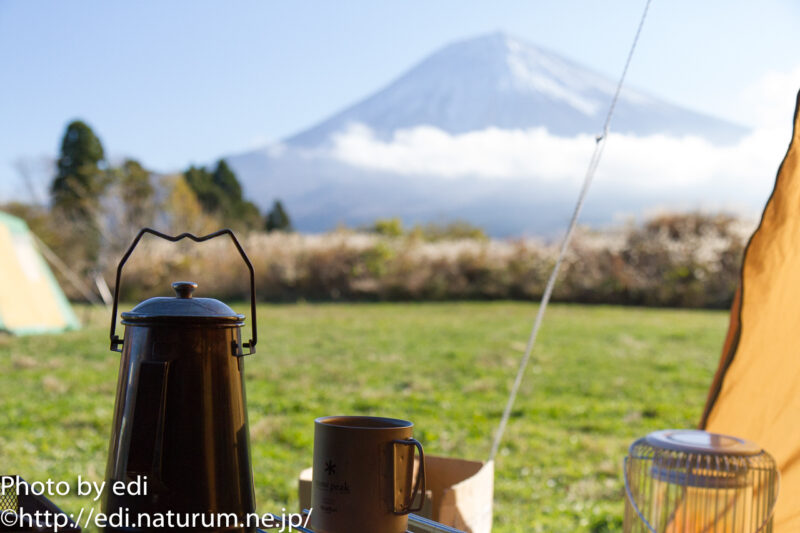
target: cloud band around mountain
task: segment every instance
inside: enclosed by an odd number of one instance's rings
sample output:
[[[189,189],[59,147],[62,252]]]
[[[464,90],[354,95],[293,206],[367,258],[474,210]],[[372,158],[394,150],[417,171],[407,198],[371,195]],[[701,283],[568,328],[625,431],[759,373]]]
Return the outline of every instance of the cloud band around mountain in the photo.
[[[430,126],[421,126],[397,131],[389,140],[381,140],[365,125],[353,124],[333,137],[328,156],[357,167],[396,174],[419,175],[449,179],[468,177],[496,180],[527,178],[547,182],[578,183],[583,179],[595,142],[594,136],[559,137],[542,128],[522,130],[503,130],[494,128],[454,135]],[[720,147],[696,136],[672,137],[662,135],[640,136],[611,133],[596,177],[610,185],[651,192],[681,188],[703,191],[717,187],[724,196],[764,195],[768,192],[789,139],[784,128],[766,127],[756,129],[735,144]]]

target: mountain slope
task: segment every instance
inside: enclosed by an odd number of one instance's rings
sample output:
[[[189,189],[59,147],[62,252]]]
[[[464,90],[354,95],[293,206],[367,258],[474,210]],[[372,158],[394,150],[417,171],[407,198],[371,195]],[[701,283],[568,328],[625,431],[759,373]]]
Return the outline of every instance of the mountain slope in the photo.
[[[323,144],[336,132],[343,130],[350,122],[367,125],[381,138],[387,138],[397,130],[420,125],[432,125],[451,134],[455,134],[495,127],[503,129],[524,129],[542,126],[555,135],[572,136],[582,133],[599,134],[615,88],[615,82],[548,51],[501,33],[497,33],[451,44],[427,58],[384,89],[313,127],[289,138],[287,144],[308,147]],[[625,88],[615,111],[614,131],[644,135],[656,133],[671,135],[697,134],[716,142],[730,142],[745,134],[745,129],[727,122],[662,102],[641,92]]]

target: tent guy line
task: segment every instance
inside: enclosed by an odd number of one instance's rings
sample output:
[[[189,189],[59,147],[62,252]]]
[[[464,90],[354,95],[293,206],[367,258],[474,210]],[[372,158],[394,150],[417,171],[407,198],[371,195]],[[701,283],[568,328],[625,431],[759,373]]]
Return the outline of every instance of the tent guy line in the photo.
[[[566,233],[562,241],[558,256],[547,282],[534,322],[533,326],[500,422],[496,431],[489,457],[489,461],[494,461],[501,442],[527,366],[548,304],[562,263],[568,248],[588,191],[600,161],[610,128],[610,125],[619,96],[649,10],[651,0],[647,0],[621,75],[607,113],[601,134],[596,137],[594,151],[590,160],[576,204]]]

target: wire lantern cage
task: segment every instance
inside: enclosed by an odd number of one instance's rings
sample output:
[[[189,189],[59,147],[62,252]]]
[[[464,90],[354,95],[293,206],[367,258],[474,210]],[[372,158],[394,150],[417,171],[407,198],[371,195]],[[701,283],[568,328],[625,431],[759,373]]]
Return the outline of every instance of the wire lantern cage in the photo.
[[[655,432],[634,442],[630,447],[624,466],[625,487],[627,495],[624,522],[624,533],[772,533],[772,517],[779,490],[779,475],[774,458],[753,442],[733,437],[696,430],[665,430]]]

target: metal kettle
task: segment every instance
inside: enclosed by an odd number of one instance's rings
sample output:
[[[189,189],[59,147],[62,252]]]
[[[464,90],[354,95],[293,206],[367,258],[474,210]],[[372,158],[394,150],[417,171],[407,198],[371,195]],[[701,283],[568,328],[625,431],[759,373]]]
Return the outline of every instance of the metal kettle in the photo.
[[[103,512],[108,516],[125,515],[114,526],[109,519],[105,532],[127,532],[178,529],[201,531],[252,532],[256,527],[248,527],[247,515],[255,512],[255,508],[244,381],[244,356],[254,353],[257,340],[253,267],[233,233],[227,229],[201,237],[186,233],[173,237],[145,227],[136,237],[118,265],[110,330],[111,350],[121,352],[121,358],[103,498]],[[253,338],[243,345],[240,334],[245,318],[217,299],[193,297],[197,284],[190,282],[172,283],[176,296],[149,298],[123,314],[124,340],[115,335],[120,281],[123,266],[144,234],[151,234],[174,242],[186,238],[199,242],[223,235],[229,235],[250,271],[251,325]],[[239,522],[219,524],[210,519],[188,523],[189,515],[221,515],[235,515]],[[185,522],[162,523],[159,528],[151,524],[152,515],[162,516],[170,512]],[[147,522],[140,519],[141,515],[151,515]]]

